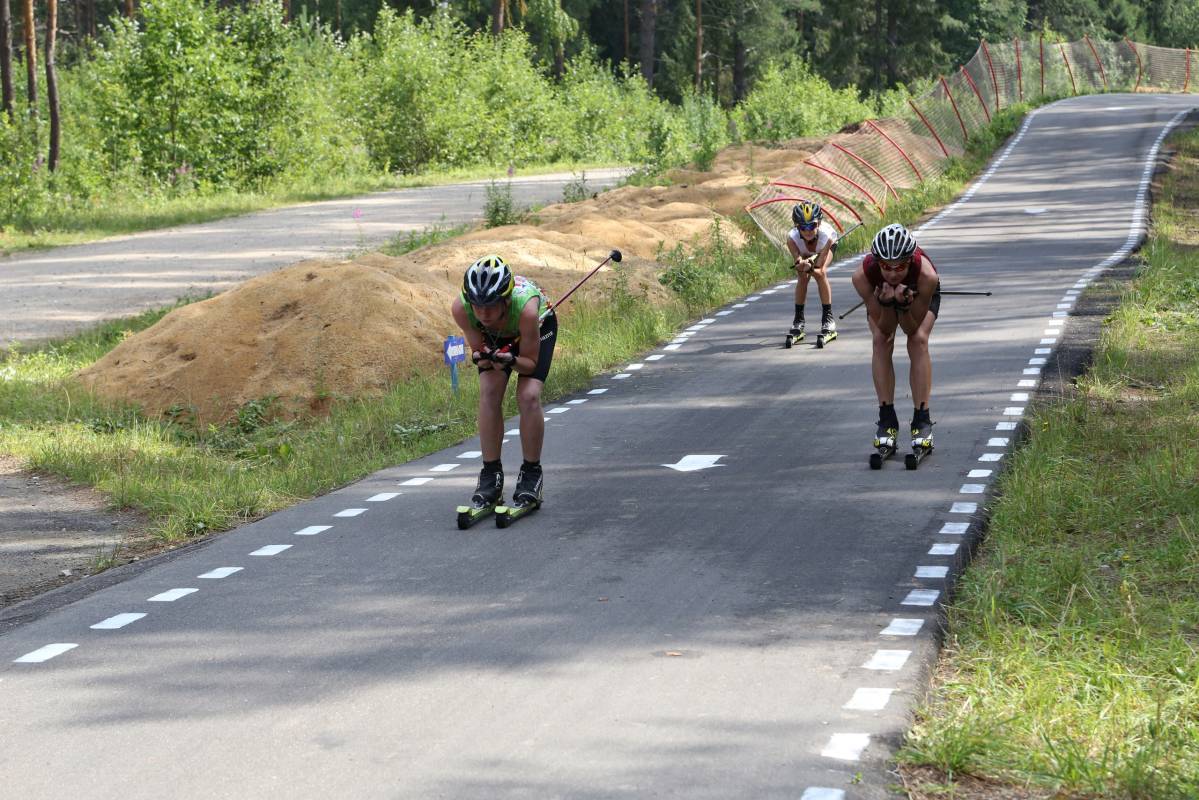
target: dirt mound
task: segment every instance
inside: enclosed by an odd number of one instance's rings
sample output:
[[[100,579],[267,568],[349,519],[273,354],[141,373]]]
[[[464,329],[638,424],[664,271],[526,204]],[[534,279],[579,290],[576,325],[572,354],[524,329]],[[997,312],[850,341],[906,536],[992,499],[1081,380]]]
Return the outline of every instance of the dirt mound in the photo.
[[[251,280],[216,297],[175,310],[151,328],[129,338],[77,377],[102,396],[139,405],[150,416],[175,411],[194,414],[199,422],[224,420],[249,400],[276,397],[281,408],[291,413],[322,412],[332,398],[380,393],[397,382],[440,366],[443,338],[457,330],[447,310],[466,266],[482,254],[497,252],[556,299],[614,247],[626,254],[621,268],[633,290],[664,299],[668,294],[656,279],[660,267],[655,260],[660,250],[702,243],[717,220],[730,241],[738,244],[744,236],[731,220],[753,196],[756,186],[796,165],[814,149],[806,140],[770,149],[741,145],[721,151],[709,172],[675,170],[668,175],[670,186],[619,188],[582,203],[552,205],[535,213],[538,223],[481,230],[395,258],[373,253],[347,261],[303,262]],[[603,297],[612,285],[613,272],[607,267],[582,290],[590,297]]]

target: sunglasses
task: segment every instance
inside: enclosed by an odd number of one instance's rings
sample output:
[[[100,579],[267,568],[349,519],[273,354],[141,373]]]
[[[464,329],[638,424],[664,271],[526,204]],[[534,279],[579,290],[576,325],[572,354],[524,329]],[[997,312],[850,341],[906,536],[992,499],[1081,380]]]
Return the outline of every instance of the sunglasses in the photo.
[[[802,223],[798,225],[799,230],[804,231],[809,231],[817,229],[819,225],[819,222],[812,222],[810,223]]]
[[[898,261],[879,260],[880,269],[891,272],[896,272],[907,269],[910,266],[911,258]]]

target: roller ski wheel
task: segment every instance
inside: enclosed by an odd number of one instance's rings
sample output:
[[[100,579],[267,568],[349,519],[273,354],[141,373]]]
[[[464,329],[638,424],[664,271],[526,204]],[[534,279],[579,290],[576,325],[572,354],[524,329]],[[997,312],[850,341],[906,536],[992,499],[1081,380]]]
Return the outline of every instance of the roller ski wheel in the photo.
[[[835,331],[830,331],[832,332],[818,334],[816,340],[816,349],[823,349],[826,344],[834,340],[838,337],[838,333]]]
[[[466,530],[485,518],[498,510],[499,506],[497,502],[481,506],[470,505],[457,507],[457,528],[460,530]]]
[[[920,447],[905,455],[905,467],[909,470],[916,470],[924,459],[932,452],[933,447]]]
[[[893,456],[896,452],[895,446],[878,446],[875,453],[870,454],[869,461],[870,468],[873,470],[880,470],[884,462]]]
[[[498,528],[505,528],[517,520],[538,509],[542,503],[543,481],[543,475],[540,466],[534,466],[528,467],[522,466],[518,479],[517,485],[513,493],[513,503],[509,506],[501,506],[496,508],[496,523]]]
[[[793,326],[785,338],[784,343],[784,349],[791,349],[796,344],[802,342],[805,338],[805,332],[802,326]]]

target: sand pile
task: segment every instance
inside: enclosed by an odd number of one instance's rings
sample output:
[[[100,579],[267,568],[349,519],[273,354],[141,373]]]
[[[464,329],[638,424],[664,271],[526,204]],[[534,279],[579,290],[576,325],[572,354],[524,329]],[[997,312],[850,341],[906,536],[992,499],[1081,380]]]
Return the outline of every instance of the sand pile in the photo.
[[[710,172],[673,171],[666,187],[622,187],[581,203],[553,205],[537,212],[538,225],[520,225],[481,230],[395,258],[375,253],[349,260],[304,262],[258,277],[216,297],[175,310],[151,328],[129,338],[77,377],[100,395],[138,405],[148,416],[181,409],[203,422],[226,420],[245,402],[265,397],[276,397],[279,409],[290,413],[323,412],[331,399],[377,393],[415,374],[441,367],[441,347],[446,335],[459,333],[447,310],[466,266],[481,255],[497,252],[556,299],[615,247],[626,255],[621,268],[633,290],[664,299],[669,295],[657,280],[659,250],[702,243],[718,218],[727,237],[736,244],[744,237],[731,220],[755,194],[756,186],[800,163],[819,143],[804,141],[773,150],[742,145],[720,152]],[[613,284],[614,273],[606,267],[580,291],[592,298],[603,297]],[[563,309],[563,325],[569,325],[569,305]]]

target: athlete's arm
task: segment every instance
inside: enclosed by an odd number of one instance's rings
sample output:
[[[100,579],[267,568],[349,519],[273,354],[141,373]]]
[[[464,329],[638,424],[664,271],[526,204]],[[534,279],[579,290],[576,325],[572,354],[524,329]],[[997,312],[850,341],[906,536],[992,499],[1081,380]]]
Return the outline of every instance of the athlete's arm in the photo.
[[[804,257],[800,253],[793,240],[788,236],[786,243],[793,260],[793,267],[797,269],[801,266],[801,262],[804,261]]]
[[[452,316],[462,331],[472,354],[482,354],[487,350],[486,342],[481,332],[471,324],[460,297],[456,297],[452,302],[451,307]],[[480,358],[476,363],[490,362],[485,358]]]
[[[832,249],[835,243],[831,240],[816,255],[813,262],[814,266],[812,268],[814,271],[827,269],[832,260]]]
[[[868,316],[877,322],[882,318],[883,307],[875,293],[875,289],[865,275],[864,267],[859,266],[851,278],[852,285],[864,302]]]
[[[927,313],[938,284],[938,278],[936,272],[928,261],[922,258],[920,265],[920,272],[917,281],[917,290],[906,313],[911,320],[914,326],[919,326]]]
[[[541,322],[539,316],[540,303],[531,301],[525,304],[518,322],[520,341],[528,344],[512,362],[513,370],[521,375],[528,375],[533,373],[537,367],[540,351],[540,330]]]

